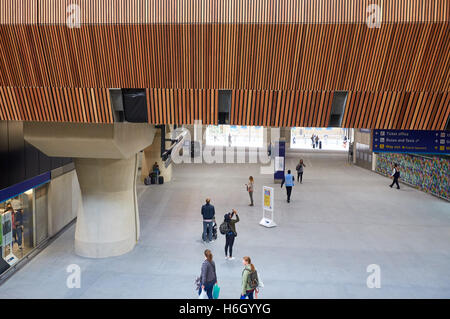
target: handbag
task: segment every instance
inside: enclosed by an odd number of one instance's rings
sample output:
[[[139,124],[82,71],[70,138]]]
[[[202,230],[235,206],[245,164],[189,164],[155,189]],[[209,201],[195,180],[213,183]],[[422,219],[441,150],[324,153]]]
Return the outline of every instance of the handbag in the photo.
[[[206,291],[203,289],[202,288],[200,295],[199,294],[199,299],[208,299],[208,297]]]
[[[220,288],[216,283],[213,288],[213,297],[214,299],[218,299],[219,298]]]

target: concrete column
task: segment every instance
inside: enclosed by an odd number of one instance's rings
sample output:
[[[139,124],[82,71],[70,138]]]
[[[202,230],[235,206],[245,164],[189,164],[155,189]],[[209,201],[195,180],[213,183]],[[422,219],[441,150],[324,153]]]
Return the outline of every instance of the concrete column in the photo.
[[[159,166],[161,174],[160,175],[164,177],[164,182],[169,182],[172,178],[172,164],[166,168],[164,163],[161,158],[161,134],[159,130],[155,134],[153,141],[151,145],[144,149],[142,163],[141,178],[142,182],[149,174],[152,169],[155,162],[157,162]],[[166,133],[167,138],[170,138],[170,133]],[[168,148],[170,142],[165,144]]]
[[[139,218],[136,191],[136,182],[138,163],[137,154],[127,159],[111,159],[75,158],[75,164],[82,196],[82,207],[78,210],[75,237],[75,250],[78,255],[86,257],[99,258],[121,255],[133,249],[139,237]]]
[[[376,153],[372,152],[372,170],[375,171],[376,171],[376,167],[377,155]]]
[[[286,150],[290,149],[290,129],[292,128],[288,127],[280,127],[280,139],[283,138],[285,139],[286,145]]]
[[[139,238],[139,221],[136,191],[136,183],[138,164],[137,153],[152,143],[155,131],[154,126],[144,123],[125,123],[101,124],[38,122],[24,122],[24,136],[25,140],[49,156],[68,157],[74,158],[75,165],[81,192],[81,197],[78,201],[76,232],[75,237],[75,252],[79,255],[87,257],[98,258],[121,255],[132,250]]]

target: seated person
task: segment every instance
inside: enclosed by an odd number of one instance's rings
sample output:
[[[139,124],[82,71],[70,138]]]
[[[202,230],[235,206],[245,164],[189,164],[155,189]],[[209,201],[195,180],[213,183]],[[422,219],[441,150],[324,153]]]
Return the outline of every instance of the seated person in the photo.
[[[153,166],[152,171],[158,175],[160,174],[159,164],[158,166],[157,162],[155,162],[155,164]]]

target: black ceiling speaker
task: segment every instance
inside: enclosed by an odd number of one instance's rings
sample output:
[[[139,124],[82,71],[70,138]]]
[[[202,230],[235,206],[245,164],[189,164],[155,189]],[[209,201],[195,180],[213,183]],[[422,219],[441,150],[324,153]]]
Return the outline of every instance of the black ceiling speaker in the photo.
[[[147,123],[148,119],[146,93],[145,89],[122,89],[123,102],[123,106],[125,117],[126,122],[140,123]]]

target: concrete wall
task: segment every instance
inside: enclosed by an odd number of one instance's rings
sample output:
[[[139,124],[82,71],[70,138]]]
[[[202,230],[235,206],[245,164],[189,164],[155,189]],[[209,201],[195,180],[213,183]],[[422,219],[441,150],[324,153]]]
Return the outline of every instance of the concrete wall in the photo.
[[[81,194],[76,171],[72,169],[72,171],[52,179],[48,188],[48,228],[49,236],[53,236],[77,216],[78,207],[81,205]]]
[[[358,129],[354,129],[354,141],[363,144],[369,145],[371,150],[371,133],[362,132]]]
[[[354,129],[353,157],[353,163],[359,166],[369,169],[374,169],[373,163],[374,159],[372,149],[372,133],[366,132],[362,132],[358,129]]]

